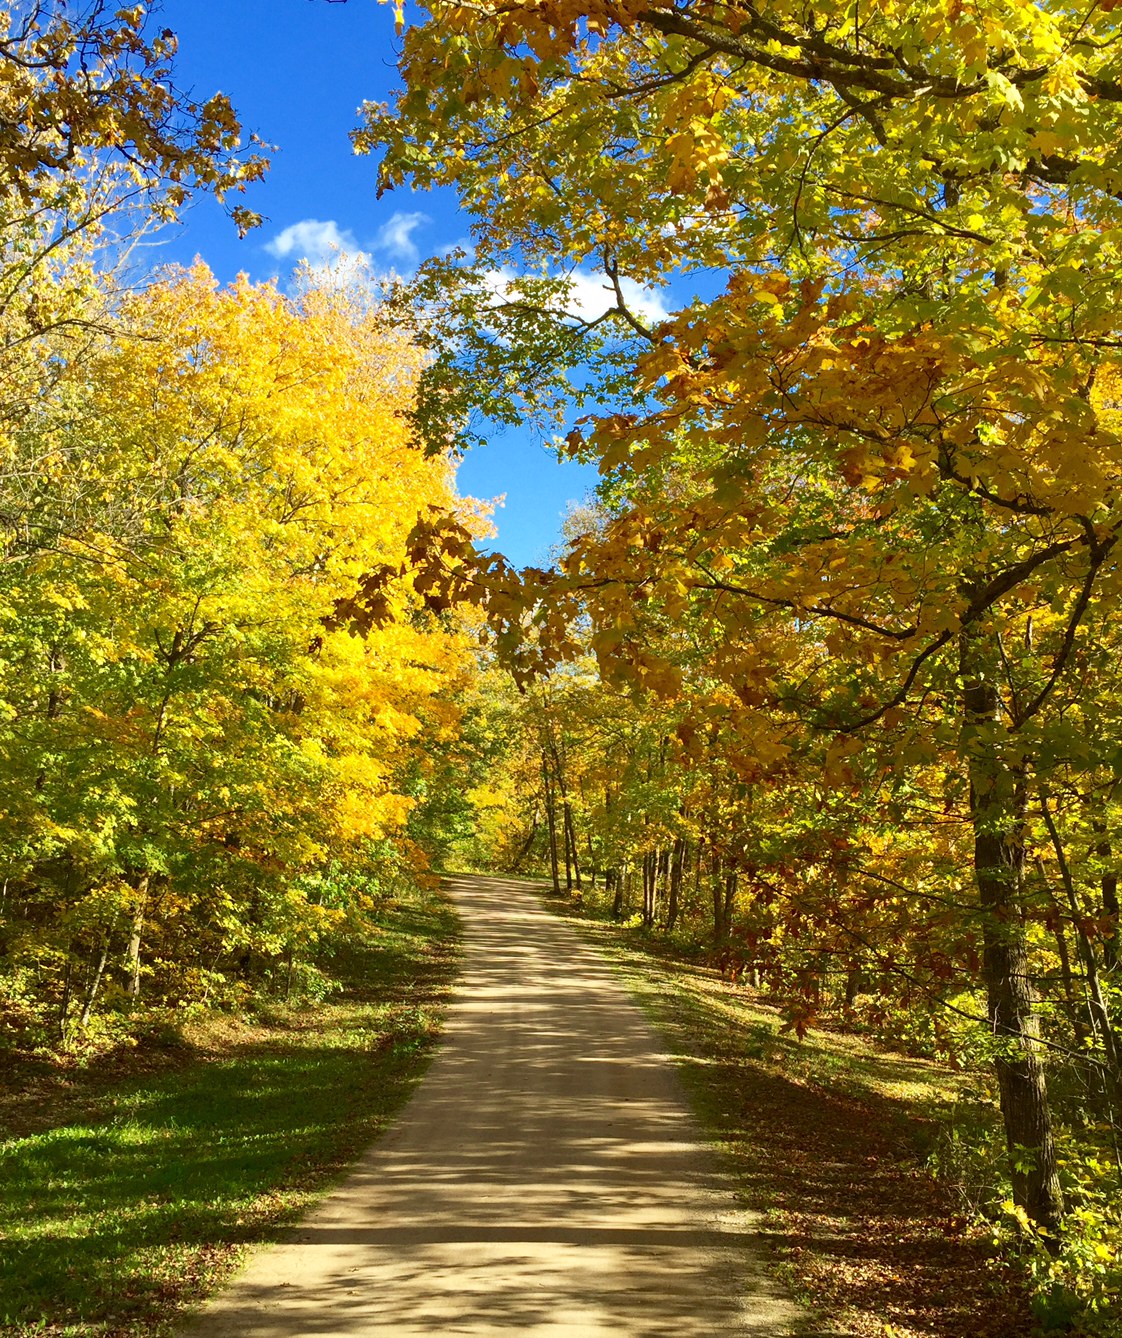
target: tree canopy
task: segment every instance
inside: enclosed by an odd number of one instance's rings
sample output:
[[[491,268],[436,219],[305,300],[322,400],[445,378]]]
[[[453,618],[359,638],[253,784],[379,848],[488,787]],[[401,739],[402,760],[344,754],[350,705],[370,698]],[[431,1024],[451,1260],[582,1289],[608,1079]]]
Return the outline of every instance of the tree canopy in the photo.
[[[821,925],[854,881],[888,932],[895,902],[923,903],[937,869],[963,909],[952,932],[960,975],[983,989],[1019,1208],[1049,1239],[1062,1221],[1062,1198],[1037,1008],[1033,923],[1048,913],[1085,925],[1086,908],[1103,899],[1096,974],[1115,959],[1117,901],[1098,885],[1101,865],[1075,875],[1064,841],[1109,850],[1116,772],[1112,619],[1119,585],[1119,24],[1115,5],[962,2],[429,5],[425,21],[405,31],[402,94],[393,107],[370,107],[355,143],[379,154],[381,186],[454,186],[474,220],[472,264],[486,272],[517,262],[550,282],[595,264],[616,299],[613,312],[586,326],[537,304],[561,332],[548,375],[583,377],[585,397],[602,406],[569,436],[569,449],[600,463],[604,522],[573,538],[557,572],[513,574],[499,559],[476,557],[455,522],[432,520],[414,539],[422,589],[477,598],[487,607],[500,650],[523,678],[581,653],[583,619],[605,683],[652,694],[673,713],[672,728],[681,766],[711,770],[745,786],[736,810],[747,844],[735,859],[789,896],[808,896],[803,874],[836,891],[817,916]],[[532,404],[543,375],[541,342],[522,339],[527,296],[491,304],[491,364],[504,364],[489,389],[464,341],[477,398],[509,398],[511,384]],[[783,853],[753,854],[763,793],[804,812]],[[653,329],[626,302],[625,282],[659,285],[675,310]],[[1096,1035],[1107,1080],[1118,1064],[1110,1008],[1100,1009]],[[892,847],[902,866],[880,885],[866,873]],[[454,396],[458,371],[453,357],[437,369]],[[603,377],[589,390],[594,360],[610,349]]]

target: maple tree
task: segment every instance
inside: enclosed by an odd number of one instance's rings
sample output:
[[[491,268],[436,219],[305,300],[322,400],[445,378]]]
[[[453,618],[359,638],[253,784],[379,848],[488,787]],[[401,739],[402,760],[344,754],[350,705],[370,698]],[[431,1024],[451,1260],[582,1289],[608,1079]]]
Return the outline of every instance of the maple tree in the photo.
[[[1095,715],[1113,699],[1113,677],[1086,673],[1116,601],[1120,447],[1117,412],[1119,18],[1116,7],[1049,3],[716,3],[674,4],[442,4],[403,34],[403,91],[394,107],[370,107],[355,142],[381,155],[380,184],[453,185],[474,216],[474,292],[504,269],[537,268],[553,284],[580,265],[598,268],[615,306],[592,328],[539,301],[560,332],[552,344],[522,339],[532,295],[485,308],[486,358],[464,343],[477,404],[489,402],[478,373],[494,366],[533,400],[547,349],[557,374],[611,348],[597,392],[607,407],[570,438],[570,449],[601,462],[611,522],[573,541],[558,573],[513,574],[497,560],[475,560],[454,525],[436,520],[416,538],[423,585],[484,600],[506,656],[519,675],[578,652],[573,619],[586,615],[605,677],[690,701],[687,734],[702,755],[713,730],[735,741],[725,754],[734,774],[753,784],[779,783],[808,766],[834,791],[876,776],[887,803],[928,766],[946,769],[949,811],[963,824],[949,857],[974,866],[967,924],[982,933],[975,977],[984,985],[1017,1206],[1054,1243],[1063,1210],[1033,974],[1036,858],[1046,859],[1043,805],[1056,784],[1099,794],[1113,760],[1080,752],[1071,723],[1074,700]],[[680,307],[654,328],[628,306],[626,284],[670,285]],[[437,369],[451,403],[466,385],[449,356]],[[1114,942],[1117,900],[1107,900],[1104,941]],[[686,625],[677,647],[664,635],[668,620]],[[853,856],[843,848],[828,863],[842,874]],[[510,397],[496,373],[491,402]]]
[[[234,223],[243,232],[260,220],[241,198],[248,185],[262,178],[268,162],[252,141],[246,145],[230,101],[220,92],[201,101],[175,84],[176,39],[168,29],[154,30],[144,6],[118,7],[99,1],[31,0],[0,6],[0,114],[5,128],[0,145],[0,373],[4,385],[0,408],[0,462],[11,471],[16,466],[7,459],[7,429],[43,396],[48,396],[60,370],[82,356],[91,339],[113,319],[112,304],[97,276],[127,261],[130,247],[144,229],[174,220],[190,199],[207,192],[223,201]]]
[[[146,206],[163,218],[172,218],[192,194],[203,189],[223,198],[239,194],[265,171],[264,158],[244,152],[238,120],[227,97],[219,92],[201,102],[175,86],[173,64],[178,42],[169,28],[152,32],[145,6],[117,7],[100,0],[71,4],[58,0],[32,0],[0,7],[0,98],[7,128],[0,150],[0,171],[6,216],[14,208],[33,218],[36,207],[81,204],[84,173],[102,161],[118,164],[135,192],[142,192]],[[235,202],[229,212],[243,230],[260,220],[243,205]]]
[[[62,1032],[89,1024],[102,992],[187,1001],[239,990],[246,973],[299,965],[307,946],[387,892],[396,872],[423,871],[425,855],[409,833],[411,775],[458,727],[457,691],[475,671],[463,634],[425,614],[405,578],[388,583],[383,594],[402,615],[375,638],[356,637],[341,614],[361,572],[401,565],[406,536],[420,508],[454,505],[449,466],[411,447],[404,418],[421,355],[382,326],[368,303],[340,290],[309,287],[293,298],[243,280],[223,291],[201,264],[118,303],[117,332],[105,335],[15,433],[35,468],[8,487],[7,509],[22,511],[26,538],[0,570],[4,783],[0,844],[5,868],[5,956],[8,969],[54,1009]]]

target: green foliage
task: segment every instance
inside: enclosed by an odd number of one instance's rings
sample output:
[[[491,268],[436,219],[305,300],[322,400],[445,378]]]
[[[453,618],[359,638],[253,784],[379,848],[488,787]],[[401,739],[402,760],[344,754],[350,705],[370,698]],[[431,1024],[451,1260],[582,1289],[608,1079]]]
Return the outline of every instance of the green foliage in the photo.
[[[329,1187],[404,1103],[426,1066],[453,968],[455,917],[447,903],[430,894],[414,894],[376,916],[366,937],[350,935],[320,946],[316,968],[333,986],[329,1002],[275,1003],[253,1023],[183,1025],[181,1012],[150,1021],[134,1053],[135,1069],[121,1062],[113,1079],[99,1078],[97,1066],[52,1079],[48,1067],[37,1071],[34,1098],[3,1091],[11,1128],[0,1145],[1,1225],[7,1243],[0,1272],[0,1322],[13,1337],[59,1327],[77,1338],[124,1325],[132,1334],[167,1334],[206,1293],[229,1278],[246,1246],[271,1239]]]
[[[455,746],[459,695],[474,668],[461,632],[426,615],[405,579],[382,590],[410,619],[369,640],[353,635],[336,615],[369,569],[401,562],[408,529],[425,505],[452,502],[447,466],[411,446],[402,419],[421,357],[350,295],[307,288],[296,300],[244,282],[223,293],[201,265],[119,302],[129,338],[107,331],[13,430],[4,505],[6,560],[0,568],[0,867],[3,877],[0,971],[16,973],[40,1042],[102,1048],[147,1005],[240,1007],[254,990],[321,996],[328,987],[306,959],[323,934],[344,924],[360,930],[368,913],[426,865],[426,850],[408,830],[413,781]]]

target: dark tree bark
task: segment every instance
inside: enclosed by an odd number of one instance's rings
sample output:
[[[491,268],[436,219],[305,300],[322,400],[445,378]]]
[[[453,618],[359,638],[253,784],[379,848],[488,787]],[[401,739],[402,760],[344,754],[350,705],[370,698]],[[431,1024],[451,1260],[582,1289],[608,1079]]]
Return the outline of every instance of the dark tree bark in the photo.
[[[510,872],[517,873],[535,841],[539,828],[538,814],[536,807],[530,831],[518,852],[510,863]]]
[[[612,909],[611,913],[614,920],[620,920],[623,914],[624,896],[624,886],[623,879],[619,870],[614,867],[605,871],[605,891],[613,894]]]
[[[993,664],[986,658],[977,633],[968,631],[960,639],[963,704],[963,749],[969,761],[970,817],[974,835],[974,864],[983,931],[983,970],[990,1026],[998,1047],[995,1064],[1015,1201],[1035,1224],[1056,1236],[1062,1220],[1063,1206],[1046,1080],[1039,1047],[1039,1022],[1029,972],[1029,959],[1022,912],[1025,859],[1026,787],[1023,768],[1004,755],[1002,744],[1008,741]]]
[[[862,991],[864,984],[863,973],[860,963],[855,962],[850,964],[846,976],[844,1001],[846,1010],[851,1010],[854,1006],[859,995]]]
[[[550,864],[554,894],[560,895],[561,888],[559,870],[559,860],[557,838],[556,801],[546,758],[542,758],[542,771],[549,843]]]
[[[674,843],[670,865],[666,928],[668,932],[674,930],[680,911],[680,902],[686,852],[686,840],[679,836]]]
[[[563,788],[562,790],[562,802],[566,856],[567,890],[571,892],[574,884],[578,892],[582,890],[582,880],[577,843],[571,805]]]
[[[731,930],[733,912],[738,881],[737,872],[730,870],[723,870],[719,855],[713,849],[710,864],[714,943],[719,946],[727,940]]]
[[[643,888],[643,923],[646,928],[652,928],[655,922],[657,906],[658,851],[651,851],[644,854],[642,866]]]

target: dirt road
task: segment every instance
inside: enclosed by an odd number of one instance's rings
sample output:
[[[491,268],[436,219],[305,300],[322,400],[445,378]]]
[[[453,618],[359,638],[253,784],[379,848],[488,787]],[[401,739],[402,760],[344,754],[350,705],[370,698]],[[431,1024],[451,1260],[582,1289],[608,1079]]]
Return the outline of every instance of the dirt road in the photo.
[[[553,1338],[713,1338],[734,1333],[779,1338],[795,1329],[797,1309],[767,1282],[753,1258],[753,1225],[738,1207],[685,1107],[676,1077],[647,1023],[597,954],[540,906],[523,883],[465,877],[450,883],[465,925],[463,969],[442,1051],[404,1114],[343,1185],[282,1244],[259,1253],[231,1289],[209,1305],[189,1332],[197,1338],[356,1338],[360,1335],[549,1335]]]

